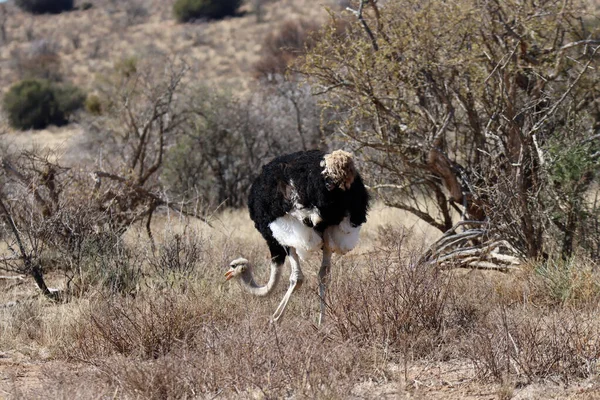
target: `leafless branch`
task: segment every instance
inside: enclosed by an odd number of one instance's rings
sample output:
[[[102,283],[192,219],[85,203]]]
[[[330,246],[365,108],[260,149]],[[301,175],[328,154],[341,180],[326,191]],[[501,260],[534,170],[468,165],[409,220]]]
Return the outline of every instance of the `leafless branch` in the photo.
[[[359,6],[358,11],[350,8],[346,9],[354,14],[355,14],[358,19],[362,25],[370,40],[373,47],[374,51],[378,51],[379,47],[376,39],[372,31],[364,18],[363,14],[364,6],[371,0],[361,0]]]

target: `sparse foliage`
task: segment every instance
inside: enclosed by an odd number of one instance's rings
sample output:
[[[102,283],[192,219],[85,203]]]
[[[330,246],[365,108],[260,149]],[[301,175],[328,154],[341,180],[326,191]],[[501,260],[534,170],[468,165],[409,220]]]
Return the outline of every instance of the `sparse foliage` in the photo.
[[[190,117],[186,124],[184,137],[168,151],[163,179],[173,194],[190,198],[197,196],[202,207],[210,209],[223,203],[229,206],[239,207],[245,204],[251,183],[260,171],[260,166],[272,158],[283,153],[316,148],[323,146],[325,133],[320,130],[320,109],[310,95],[309,87],[281,81],[264,91],[259,91],[251,96],[239,99],[225,93],[212,92],[207,89],[199,90],[190,103]]]
[[[105,108],[101,117],[95,119],[88,124],[90,146],[99,146],[105,153],[105,168],[94,172],[95,186],[99,206],[116,218],[112,220],[113,228],[123,233],[133,221],[146,219],[149,235],[152,216],[158,207],[167,205],[172,208],[179,209],[162,196],[158,179],[162,171],[166,149],[174,143],[186,118],[186,112],[181,106],[181,81],[188,68],[185,64],[168,59],[166,68],[153,68],[151,64],[140,65],[135,59],[128,59],[116,65],[115,72],[100,88],[100,100]]]

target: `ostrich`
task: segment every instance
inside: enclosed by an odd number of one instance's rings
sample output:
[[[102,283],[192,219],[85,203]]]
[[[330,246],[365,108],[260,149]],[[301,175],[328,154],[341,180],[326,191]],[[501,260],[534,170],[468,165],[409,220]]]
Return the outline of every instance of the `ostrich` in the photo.
[[[251,219],[266,241],[271,254],[270,275],[267,285],[259,286],[253,278],[250,263],[243,257],[230,262],[230,268],[225,275],[227,281],[235,277],[245,290],[257,296],[268,296],[278,283],[285,260],[289,255],[291,264],[290,286],[273,315],[273,321],[278,321],[282,316],[292,293],[301,286],[304,279],[299,259],[305,259],[308,253],[322,249],[323,255],[319,276],[320,311],[319,326],[323,321],[325,309],[325,290],[329,279],[332,253],[344,254],[354,248],[358,242],[361,225],[366,222],[369,196],[360,176],[356,170],[351,154],[340,149],[328,154],[318,150],[298,152],[278,157],[263,167],[261,174],[254,181],[250,192],[248,206]]]

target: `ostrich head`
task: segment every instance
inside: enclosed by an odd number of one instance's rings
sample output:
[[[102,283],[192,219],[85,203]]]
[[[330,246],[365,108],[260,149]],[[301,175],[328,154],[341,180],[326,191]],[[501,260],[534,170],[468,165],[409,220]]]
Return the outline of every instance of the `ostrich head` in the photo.
[[[279,280],[281,273],[281,269],[276,262],[271,262],[271,270],[269,280],[267,284],[263,286],[257,285],[253,278],[251,265],[248,260],[244,258],[237,258],[230,263],[230,269],[224,274],[227,281],[233,278],[235,278],[244,289],[250,293],[259,296],[266,296],[270,294]]]
[[[225,274],[226,279],[227,281],[233,278],[241,278],[247,282],[251,281],[251,274],[249,262],[246,258],[237,258],[230,263],[230,268]]]
[[[341,150],[337,150],[325,155],[323,160],[320,165],[324,168],[321,174],[326,178],[327,184],[327,189],[332,190],[337,187],[343,190],[349,189],[354,181],[357,173],[352,157],[351,153]]]

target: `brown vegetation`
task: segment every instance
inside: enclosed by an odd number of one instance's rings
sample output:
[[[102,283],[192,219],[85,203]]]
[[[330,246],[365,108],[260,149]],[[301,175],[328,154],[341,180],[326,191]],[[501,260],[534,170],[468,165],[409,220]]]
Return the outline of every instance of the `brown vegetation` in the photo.
[[[600,387],[600,296],[598,198],[598,136],[596,35],[571,42],[577,31],[598,33],[589,19],[572,20],[578,9],[552,14],[562,2],[523,3],[509,10],[503,2],[487,2],[483,13],[465,12],[468,1],[404,2],[400,13],[393,2],[347,2],[354,11],[336,14],[346,2],[334,2],[333,22],[311,37],[323,10],[308,2],[258,0],[231,20],[180,25],[172,21],[170,2],[100,1],[72,12],[51,16],[27,16],[10,5],[0,5],[0,84],[28,76],[71,81],[89,88],[88,111],[67,134],[54,128],[35,137],[57,136],[63,145],[50,150],[29,145],[31,133],[22,133],[20,146],[5,145],[4,136],[0,151],[0,272],[0,342],[0,397],[19,398],[417,398],[597,398]],[[229,261],[242,253],[255,260],[267,260],[265,244],[243,208],[250,183],[263,164],[275,155],[314,147],[355,149],[357,166],[381,195],[370,213],[356,251],[333,260],[325,326],[318,328],[317,259],[307,259],[306,280],[289,304],[288,319],[277,325],[268,320],[280,296],[258,300],[222,279]],[[313,82],[277,77],[265,85],[253,78],[255,61],[266,60],[267,73],[282,74],[297,54],[291,48],[306,50],[302,70]],[[526,18],[500,19],[536,6],[547,8]],[[535,53],[534,41],[557,40],[542,56]],[[254,268],[259,282],[265,281],[269,266],[266,261]],[[538,18],[549,18],[552,24],[538,24]],[[475,15],[490,24],[475,24]]]
[[[34,360],[44,360],[53,371],[46,371],[37,385],[14,377],[15,387],[9,391],[33,398],[47,391],[58,393],[74,390],[85,398],[95,391],[117,393],[119,397],[181,398],[213,396],[274,397],[296,396],[345,398],[349,395],[375,397],[380,390],[394,396],[460,396],[467,393],[511,390],[516,395],[530,385],[556,381],[584,392],[593,390],[600,352],[598,308],[600,276],[583,262],[546,271],[536,264],[510,276],[491,272],[447,272],[432,268],[420,268],[414,263],[421,249],[408,232],[380,230],[378,250],[335,260],[327,327],[315,329],[318,302],[316,275],[312,274],[290,305],[294,310],[283,324],[271,325],[268,318],[277,298],[265,303],[241,292],[236,286],[224,285],[221,276],[230,253],[261,251],[259,236],[242,240],[246,233],[192,224],[179,225],[178,219],[160,221],[165,232],[159,248],[166,249],[153,254],[147,241],[133,234],[126,238],[127,258],[131,264],[143,260],[135,294],[110,292],[106,281],[93,284],[88,292],[61,305],[20,297],[17,304],[0,310],[4,322],[0,337],[5,354],[13,359],[26,350]],[[433,371],[451,366],[462,372],[450,387],[438,384]],[[218,216],[226,227],[236,224],[251,232],[250,221],[240,213]],[[68,381],[69,371],[79,370],[94,383],[86,389]],[[182,265],[176,260],[200,253],[184,270],[178,267],[156,270],[152,265]],[[13,297],[23,290],[21,284],[5,292]],[[368,225],[367,231],[376,235],[377,226]],[[180,252],[171,251],[175,242]]]

